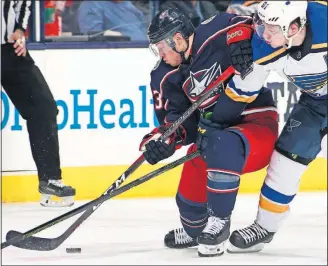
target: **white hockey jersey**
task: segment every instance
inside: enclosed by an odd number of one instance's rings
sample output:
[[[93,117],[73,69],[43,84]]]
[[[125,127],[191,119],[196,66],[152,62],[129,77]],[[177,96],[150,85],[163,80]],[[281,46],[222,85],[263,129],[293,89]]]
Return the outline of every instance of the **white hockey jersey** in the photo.
[[[306,37],[304,43],[299,47],[293,47],[287,51],[284,47],[275,49],[254,34],[252,41],[254,61],[253,71],[246,76],[244,80],[239,76],[235,75],[233,79],[229,82],[226,93],[233,101],[248,103],[254,101],[271,71],[276,71],[279,75],[293,83],[304,93],[308,94],[312,97],[319,99],[323,99],[327,98],[327,32],[327,2],[321,1],[309,2],[307,11],[308,21],[306,29]]]

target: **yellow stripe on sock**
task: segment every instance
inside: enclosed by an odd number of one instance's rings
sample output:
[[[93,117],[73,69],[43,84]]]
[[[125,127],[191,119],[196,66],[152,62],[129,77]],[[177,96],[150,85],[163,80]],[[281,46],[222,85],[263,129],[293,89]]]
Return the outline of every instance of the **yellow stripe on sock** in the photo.
[[[272,202],[267,199],[261,195],[260,198],[259,206],[263,209],[271,212],[278,213],[284,213],[284,212],[288,211],[289,207],[288,205],[280,205]]]

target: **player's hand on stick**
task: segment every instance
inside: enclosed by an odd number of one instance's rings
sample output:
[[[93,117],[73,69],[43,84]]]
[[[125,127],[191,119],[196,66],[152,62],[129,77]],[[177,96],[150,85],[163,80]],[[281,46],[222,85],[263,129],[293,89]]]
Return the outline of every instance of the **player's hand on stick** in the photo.
[[[184,139],[185,141],[186,134],[185,129],[181,126],[165,141],[158,140],[160,137],[166,130],[170,125],[168,124],[156,128],[151,132],[149,134],[145,135],[140,145],[139,150],[144,152],[143,154],[147,162],[153,165],[164,159],[168,158],[174,154],[175,150],[179,149],[183,144]]]

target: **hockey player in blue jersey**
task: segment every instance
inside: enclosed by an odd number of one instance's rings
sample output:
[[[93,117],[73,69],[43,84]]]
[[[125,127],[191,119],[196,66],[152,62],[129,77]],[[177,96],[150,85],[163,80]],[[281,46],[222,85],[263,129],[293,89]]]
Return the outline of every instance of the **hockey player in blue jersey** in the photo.
[[[234,108],[239,104],[240,112],[248,105],[256,101],[261,88],[271,71],[275,71],[285,79],[295,84],[301,91],[301,96],[298,103],[294,107],[275,145],[275,149],[272,155],[265,180],[261,190],[258,212],[255,222],[249,226],[231,233],[229,252],[253,252],[260,251],[266,243],[271,241],[290,211],[289,206],[298,191],[301,177],[311,161],[315,159],[321,149],[327,158],[327,2],[323,1],[264,1],[258,4],[258,10],[254,18],[255,32],[251,41],[246,41],[252,44],[254,65],[247,62],[249,68],[240,76],[235,75],[228,85],[224,95],[218,99],[218,114],[222,114],[230,106]],[[233,116],[218,115],[218,123],[226,124],[233,120]],[[238,61],[233,61],[235,68],[244,63],[241,56]],[[224,102],[225,107],[221,108]]]
[[[226,39],[230,29],[245,27],[245,31],[251,30],[246,23],[250,17],[239,17],[227,14],[218,15],[206,21],[195,30],[181,12],[175,9],[168,9],[157,14],[150,25],[148,33],[152,49],[162,58],[162,62],[152,73],[152,78],[160,77],[155,94],[161,94],[164,101],[158,106],[165,106],[166,113],[163,125],[144,137],[141,147],[145,149],[144,156],[149,163],[154,164],[172,155],[178,146],[196,142],[202,153],[202,162],[193,167],[202,168],[208,173],[197,176],[197,172],[183,174],[181,178],[176,199],[183,228],[179,228],[169,232],[165,237],[165,243],[168,247],[179,248],[187,247],[194,244],[196,238],[199,245],[198,252],[200,256],[215,256],[223,254],[223,247],[230,234],[230,218],[235,202],[239,186],[241,174],[257,171],[263,168],[268,164],[278,132],[277,114],[271,91],[263,88],[255,101],[239,114],[234,121],[224,125],[220,125],[215,122],[217,108],[216,103],[220,95],[210,98],[202,104],[200,109],[201,115],[199,119],[195,116],[189,117],[171,138],[166,142],[156,141],[158,134],[164,131],[165,127],[180,117],[185,110],[195,101],[199,98],[209,84],[230,66],[230,54]],[[165,63],[176,66],[180,63],[178,69],[168,70],[167,75],[159,72],[168,68]],[[223,114],[234,112],[234,108],[224,109]],[[245,34],[245,38],[250,38],[250,35]],[[197,123],[199,127],[197,134]]]

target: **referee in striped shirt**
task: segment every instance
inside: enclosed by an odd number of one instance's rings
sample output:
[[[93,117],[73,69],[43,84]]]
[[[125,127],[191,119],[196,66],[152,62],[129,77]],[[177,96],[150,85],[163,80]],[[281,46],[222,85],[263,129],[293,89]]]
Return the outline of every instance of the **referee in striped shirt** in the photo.
[[[40,204],[44,206],[55,206],[50,197],[54,195],[63,199],[55,205],[63,206],[72,205],[74,202],[75,189],[69,186],[65,186],[62,182],[59,153],[58,130],[56,118],[58,112],[55,100],[41,72],[34,62],[26,48],[24,33],[27,28],[28,21],[31,11],[31,1],[23,1],[1,0],[2,29],[1,42],[1,85],[21,115],[26,121],[32,154],[37,167],[39,180],[39,191],[42,195]]]

